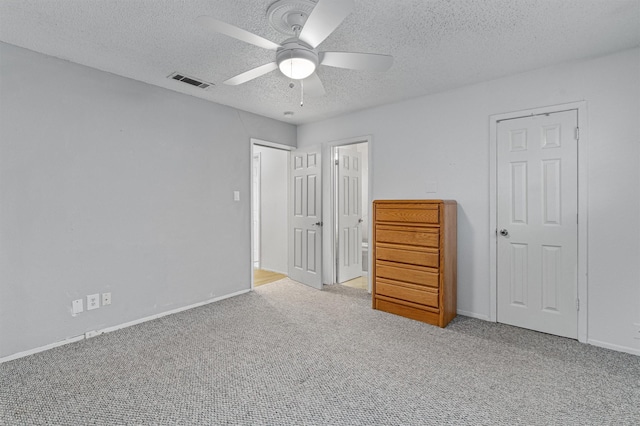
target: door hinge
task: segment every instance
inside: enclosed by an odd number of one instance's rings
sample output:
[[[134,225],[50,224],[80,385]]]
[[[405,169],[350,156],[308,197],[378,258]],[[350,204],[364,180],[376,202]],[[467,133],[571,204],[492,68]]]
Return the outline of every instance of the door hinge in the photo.
[[[576,311],[579,311],[580,310],[580,306],[579,299],[576,299]]]
[[[575,130],[575,139],[578,140],[579,140],[579,127],[576,127]]]
[[[337,165],[339,165],[339,160],[337,159],[336,158],[334,164]]]

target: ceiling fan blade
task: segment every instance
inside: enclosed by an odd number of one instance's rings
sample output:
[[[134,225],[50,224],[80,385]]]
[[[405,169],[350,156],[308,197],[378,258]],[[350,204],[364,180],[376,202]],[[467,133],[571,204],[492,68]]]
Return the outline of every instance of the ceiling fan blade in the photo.
[[[309,16],[298,38],[315,48],[325,40],[343,21],[351,12],[354,7],[354,0],[319,0]]]
[[[266,74],[278,68],[277,62],[272,62],[255,68],[240,74],[225,81],[224,80],[224,84],[229,85],[238,85],[244,83],[261,76]]]
[[[311,97],[321,97],[325,95],[325,90],[321,80],[315,72],[303,80],[304,89],[304,93]]]
[[[276,50],[282,46],[250,32],[229,24],[215,19],[209,16],[201,16],[196,19],[197,23],[208,30],[223,34],[241,41],[270,50]]]
[[[355,70],[378,71],[386,71],[393,65],[393,57],[389,55],[363,53],[345,52],[320,52],[320,63],[324,65]]]

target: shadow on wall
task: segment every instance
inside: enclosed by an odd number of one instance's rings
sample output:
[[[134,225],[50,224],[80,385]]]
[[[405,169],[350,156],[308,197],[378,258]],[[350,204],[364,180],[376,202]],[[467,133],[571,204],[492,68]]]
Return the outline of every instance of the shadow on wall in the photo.
[[[484,295],[475,295],[473,285],[472,287],[473,277],[466,276],[474,271],[474,232],[468,217],[458,200],[457,209],[457,262],[458,266],[457,271],[457,291],[458,309],[462,308],[462,310],[473,312],[472,306],[466,306],[461,302],[472,300],[478,300],[482,299]],[[460,236],[464,236],[464,240],[461,240]],[[459,266],[464,264],[464,269]],[[488,297],[487,293],[484,297]]]

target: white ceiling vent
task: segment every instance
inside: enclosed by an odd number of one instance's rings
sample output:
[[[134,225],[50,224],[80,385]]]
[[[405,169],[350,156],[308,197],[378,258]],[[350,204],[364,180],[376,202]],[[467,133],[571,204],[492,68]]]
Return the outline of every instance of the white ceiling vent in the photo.
[[[207,89],[215,85],[213,83],[205,82],[192,77],[186,75],[182,73],[175,72],[168,76],[168,78],[175,80],[203,89]]]

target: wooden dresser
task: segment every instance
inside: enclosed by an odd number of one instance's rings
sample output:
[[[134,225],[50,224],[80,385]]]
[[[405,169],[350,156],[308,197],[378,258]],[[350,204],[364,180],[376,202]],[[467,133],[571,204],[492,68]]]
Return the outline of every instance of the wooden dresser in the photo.
[[[445,200],[376,200],[373,207],[373,260],[372,271],[373,281],[372,296],[373,308],[439,326],[444,328],[456,315],[456,286],[457,264],[456,231],[457,205],[455,201]]]

